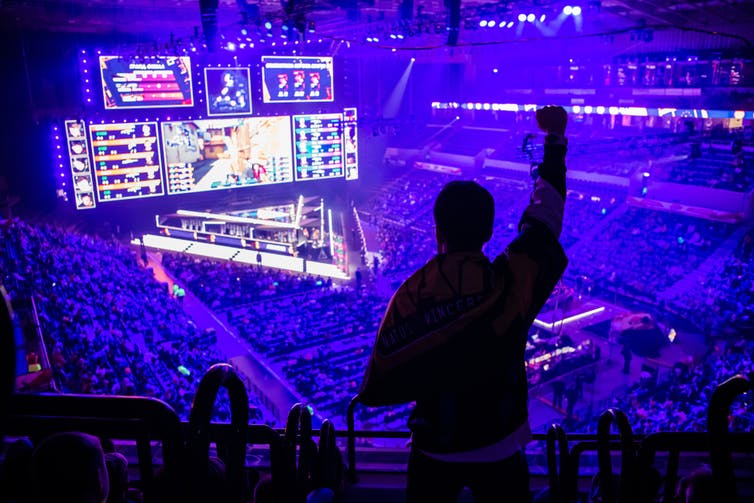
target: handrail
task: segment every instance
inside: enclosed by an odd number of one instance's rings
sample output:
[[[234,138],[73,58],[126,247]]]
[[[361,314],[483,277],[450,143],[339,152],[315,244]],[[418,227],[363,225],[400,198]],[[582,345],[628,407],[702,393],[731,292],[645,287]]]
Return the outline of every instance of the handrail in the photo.
[[[564,488],[569,487],[568,480],[571,477],[569,459],[568,441],[565,430],[558,424],[552,424],[548,430],[546,444],[548,475],[550,495],[551,500],[555,503],[565,503],[570,496]],[[557,458],[559,454],[559,464]]]
[[[322,424],[319,435],[319,443],[314,474],[315,488],[327,488],[335,492],[341,485],[343,473],[342,468],[342,456],[336,442],[336,435],[334,425],[329,419],[325,419]]]
[[[738,501],[738,495],[734,473],[729,430],[728,416],[732,402],[737,396],[754,388],[754,373],[748,377],[741,375],[737,375],[718,385],[711,396],[708,411],[708,430],[710,442],[710,459],[713,478],[716,486],[717,494],[721,495],[721,501],[732,502]]]
[[[357,395],[350,400],[347,410],[347,476],[350,483],[354,483],[357,481],[356,472],[356,459],[355,436],[355,410],[356,406],[360,401],[360,397]]]
[[[635,448],[633,442],[633,433],[627,417],[621,410],[610,408],[599,417],[597,438],[598,448],[598,460],[601,491],[604,503],[630,503],[634,502]],[[619,491],[616,488],[616,481],[612,471],[609,441],[610,428],[613,423],[617,426],[620,435],[621,451],[622,456]]]
[[[669,456],[665,470],[663,503],[670,503],[674,501],[681,452],[710,453],[710,435],[706,432],[657,432],[646,436],[640,443],[639,454],[637,462],[637,469],[641,470],[653,466],[656,452],[668,452]],[[748,433],[737,433],[733,432],[728,435],[733,452],[754,452],[754,436]]]
[[[189,430],[187,443],[192,481],[196,484],[206,480],[209,468],[209,427],[214,406],[220,386],[226,388],[230,399],[231,413],[231,431],[223,446],[224,456],[229,492],[229,502],[244,502],[244,470],[248,419],[248,395],[242,382],[231,366],[227,364],[215,364],[205,373],[200,382],[191,407],[189,422]],[[193,495],[198,496],[203,492],[199,490]]]
[[[12,397],[7,431],[12,434],[27,435],[31,434],[43,435],[66,431],[81,431],[113,438],[131,438],[137,441],[141,479],[147,487],[154,479],[149,440],[161,440],[163,462],[166,474],[175,474],[182,462],[184,450],[180,419],[172,408],[160,400],[144,397],[44,394],[17,394]],[[145,497],[150,501],[150,494],[145,490]]]
[[[290,409],[284,433],[285,459],[285,471],[287,495],[286,501],[304,501],[310,485],[316,447],[312,439],[312,420],[311,411],[303,404],[297,403]],[[298,457],[296,453],[299,446]]]

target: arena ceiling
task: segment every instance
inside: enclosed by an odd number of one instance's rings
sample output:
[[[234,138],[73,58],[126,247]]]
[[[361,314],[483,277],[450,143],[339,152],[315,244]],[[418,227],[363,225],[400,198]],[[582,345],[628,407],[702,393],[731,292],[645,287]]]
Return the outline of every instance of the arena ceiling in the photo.
[[[0,0],[1,27],[5,30],[19,30],[100,34],[119,34],[142,39],[177,37],[191,37],[201,31],[200,0]],[[566,4],[580,5],[592,30],[603,30],[643,25],[656,26],[661,25],[731,33],[749,38],[754,29],[754,0],[557,0],[511,1],[461,0],[461,25],[470,28],[486,16],[498,16],[502,19],[509,19],[521,13],[532,12],[557,16]],[[214,0],[218,3],[217,18],[220,30],[241,26],[245,23],[258,25],[268,21],[280,23],[291,17],[314,22],[317,32],[329,36],[346,38],[366,34],[377,25],[417,24],[424,20],[428,33],[438,31],[447,19],[447,0]]]

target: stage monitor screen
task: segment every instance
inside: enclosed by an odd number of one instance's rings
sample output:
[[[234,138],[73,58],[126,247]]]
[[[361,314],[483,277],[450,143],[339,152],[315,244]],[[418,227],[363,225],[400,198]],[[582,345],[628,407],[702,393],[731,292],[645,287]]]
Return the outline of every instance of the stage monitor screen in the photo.
[[[251,105],[249,68],[243,67],[235,67],[231,68],[205,68],[204,72],[206,91],[207,112],[209,116],[238,115],[248,115],[252,113]]]
[[[99,61],[105,109],[190,107],[194,105],[192,90],[191,65],[189,56],[172,57],[159,56],[148,58],[132,58],[121,56],[100,56]]]
[[[268,103],[316,102],[330,102],[334,101],[333,86],[333,57],[292,57],[262,56],[263,102]]]
[[[97,187],[97,201],[102,202],[164,195],[164,191],[157,134],[157,122],[140,122],[113,124],[90,124],[91,143],[93,155],[95,179]]]
[[[296,181],[335,178],[340,178],[344,177],[343,138],[343,114],[337,113],[330,114],[304,115],[294,116],[294,151],[296,174]]]
[[[274,117],[257,117],[226,119],[211,119],[162,123],[162,134],[167,173],[168,193],[173,194],[263,185],[293,181],[293,167],[290,142],[291,128],[289,116]]]

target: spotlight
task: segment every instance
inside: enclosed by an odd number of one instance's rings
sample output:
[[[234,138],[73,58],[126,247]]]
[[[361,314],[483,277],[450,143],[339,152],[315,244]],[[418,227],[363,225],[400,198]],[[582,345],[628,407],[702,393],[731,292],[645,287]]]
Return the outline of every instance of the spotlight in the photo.
[[[232,42],[228,42],[226,47],[228,51],[235,51],[236,47],[236,45]]]
[[[528,22],[534,22],[536,18],[535,14],[531,13],[526,18]]]
[[[397,36],[394,34],[390,34],[390,38],[393,39],[397,39]]]
[[[246,36],[248,33],[246,29],[244,28],[243,27],[241,31],[242,35]]]
[[[514,23],[515,22],[511,21],[505,26],[509,29],[513,27]]]
[[[542,23],[544,22],[546,18],[546,14],[542,14],[539,19],[539,22]]]
[[[563,8],[563,12],[566,16],[570,16],[573,12],[573,10],[572,6],[568,5],[567,5]]]
[[[264,25],[266,29],[270,30],[271,28],[272,30],[272,23],[270,21],[266,21]]]
[[[521,22],[525,22],[527,18],[526,14],[521,13],[521,14],[518,15],[518,21]]]
[[[416,61],[416,60],[413,56],[410,60],[412,63]]]
[[[582,10],[580,6],[574,6],[572,9],[572,15],[575,16],[579,16],[582,14]]]
[[[479,26],[482,27],[487,27],[488,23],[487,20],[482,20],[479,22]]]
[[[496,26],[496,21],[494,20],[490,20],[488,23],[488,27],[493,28]]]

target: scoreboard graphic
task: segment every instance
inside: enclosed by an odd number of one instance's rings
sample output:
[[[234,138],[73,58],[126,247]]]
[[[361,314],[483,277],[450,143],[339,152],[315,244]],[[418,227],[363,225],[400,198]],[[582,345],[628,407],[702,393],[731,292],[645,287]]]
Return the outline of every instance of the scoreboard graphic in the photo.
[[[130,123],[90,125],[90,132],[94,166],[94,171],[97,188],[97,201],[102,202],[163,195],[164,191],[156,122],[134,122]]]
[[[99,61],[105,109],[190,107],[194,105],[192,87],[190,58],[186,56],[176,57],[157,57],[136,60],[119,56],[100,56]]]
[[[343,178],[344,171],[343,140],[342,136],[343,126],[343,114],[339,113],[332,114],[298,115],[293,117],[294,129],[293,135],[296,181],[335,178]]]

